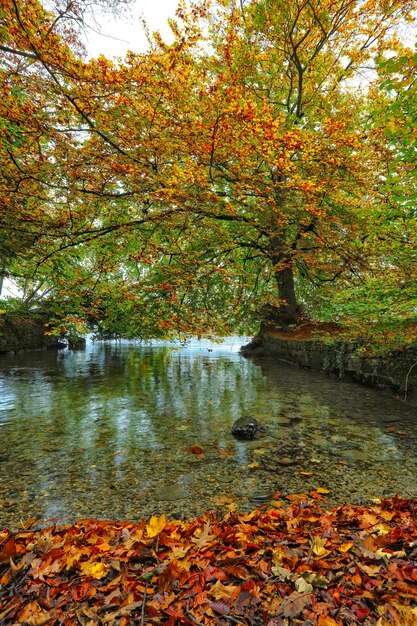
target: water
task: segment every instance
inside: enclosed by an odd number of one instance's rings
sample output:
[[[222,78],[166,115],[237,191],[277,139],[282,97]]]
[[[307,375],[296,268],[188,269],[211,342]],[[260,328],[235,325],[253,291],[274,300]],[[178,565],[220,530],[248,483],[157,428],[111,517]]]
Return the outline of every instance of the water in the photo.
[[[329,506],[345,500],[356,502],[398,493],[410,497],[417,495],[417,410],[385,396],[382,392],[267,360],[249,361],[237,353],[242,342],[235,338],[220,345],[196,341],[186,347],[131,344],[88,344],[86,351],[41,351],[0,357],[0,526],[13,527],[33,516],[40,525],[53,518],[65,522],[88,517],[137,520],[162,513],[175,517],[189,517],[213,508],[248,510],[265,501],[276,501],[290,493],[307,493],[320,487],[329,490],[323,505]],[[250,414],[269,426],[268,433],[256,442],[236,441],[230,433],[234,420]]]

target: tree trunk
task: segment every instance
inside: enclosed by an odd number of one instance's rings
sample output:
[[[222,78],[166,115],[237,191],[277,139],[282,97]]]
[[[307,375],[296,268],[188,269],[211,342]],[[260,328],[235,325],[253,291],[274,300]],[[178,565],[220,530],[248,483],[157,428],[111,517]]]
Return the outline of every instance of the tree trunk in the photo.
[[[285,241],[283,236],[276,236],[271,238],[270,244],[271,256],[271,260],[274,266],[274,274],[278,290],[278,296],[282,303],[271,312],[270,320],[275,326],[285,327],[299,322],[301,312],[297,300],[295,286],[292,258],[286,252],[286,248]]]
[[[285,326],[299,322],[300,312],[300,307],[298,306],[295,289],[294,275],[292,265],[287,266],[279,269],[275,272],[275,278],[278,288],[278,298],[283,301],[279,307],[277,312],[278,322]]]

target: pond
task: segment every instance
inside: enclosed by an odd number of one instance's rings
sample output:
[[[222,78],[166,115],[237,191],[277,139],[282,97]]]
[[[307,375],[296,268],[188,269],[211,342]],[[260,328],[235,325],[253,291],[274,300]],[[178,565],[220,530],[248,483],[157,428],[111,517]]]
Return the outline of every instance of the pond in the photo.
[[[417,458],[417,411],[379,391],[268,360],[249,361],[238,354],[243,339],[231,338],[220,344],[196,340],[185,346],[127,343],[89,343],[83,351],[39,351],[0,357],[0,526],[13,527],[34,516],[40,526],[52,519],[66,523],[78,518],[125,519],[137,520],[161,513],[182,519],[214,508],[248,510],[272,500],[274,505],[288,494],[325,490],[323,506],[329,506],[343,501],[360,502],[391,495],[416,496]],[[234,421],[245,415],[253,416],[269,427],[267,433],[256,441],[238,441],[230,434]]]

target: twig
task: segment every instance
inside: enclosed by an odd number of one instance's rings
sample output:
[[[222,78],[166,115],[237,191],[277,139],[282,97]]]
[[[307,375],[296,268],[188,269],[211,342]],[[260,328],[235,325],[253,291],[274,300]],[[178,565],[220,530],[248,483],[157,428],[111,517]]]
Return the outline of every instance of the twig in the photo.
[[[201,622],[197,621],[191,613],[190,614],[189,607],[189,601],[187,601],[187,605],[185,609],[184,610],[186,616],[197,626],[204,626]]]
[[[407,400],[408,382],[410,374],[413,369],[417,364],[417,362],[413,363],[407,373],[405,381],[404,401],[404,402]]]
[[[230,615],[223,615],[222,617],[225,619],[230,621],[241,626],[242,622],[234,617]]]
[[[60,621],[58,625],[59,626],[63,626],[67,617],[69,614],[71,610],[72,609],[68,609],[66,613],[65,613],[63,617]]]
[[[146,582],[145,589],[142,602],[141,615],[141,620],[140,622],[141,626],[143,626],[145,623],[145,608],[147,593],[148,586],[148,582]]]

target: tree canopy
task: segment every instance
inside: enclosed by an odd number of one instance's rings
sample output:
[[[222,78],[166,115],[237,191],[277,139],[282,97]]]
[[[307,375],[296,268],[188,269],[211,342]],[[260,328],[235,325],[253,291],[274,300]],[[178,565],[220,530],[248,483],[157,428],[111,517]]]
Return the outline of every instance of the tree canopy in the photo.
[[[76,29],[86,18],[87,2],[59,2],[47,10],[39,0],[0,0],[0,69],[1,75],[0,134],[0,276],[13,278],[22,289],[24,305],[47,308],[58,329],[86,323],[102,336],[151,337],[252,331],[263,316],[279,326],[298,323],[301,317],[378,322],[400,327],[416,319],[415,268],[416,255],[414,85],[415,54],[401,42],[402,27],[411,21],[417,2],[400,0],[254,0],[180,6],[171,25],[175,41],[168,46],[157,34],[150,38],[148,53],[128,53],[124,59],[86,58]]]

